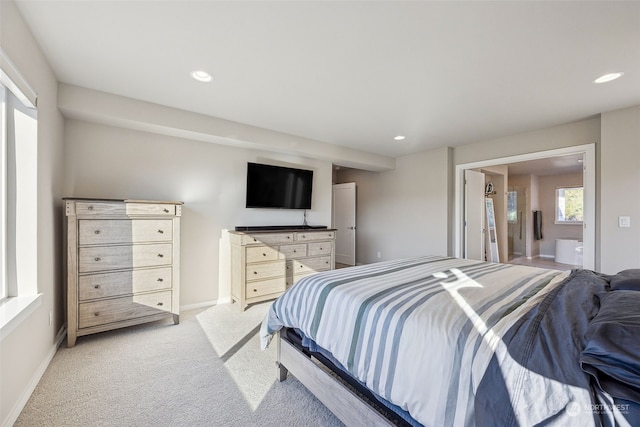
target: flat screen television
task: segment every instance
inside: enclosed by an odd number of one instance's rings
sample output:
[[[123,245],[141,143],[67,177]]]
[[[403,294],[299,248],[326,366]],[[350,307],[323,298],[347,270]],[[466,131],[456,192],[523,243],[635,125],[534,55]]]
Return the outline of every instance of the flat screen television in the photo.
[[[313,171],[309,170],[297,169],[249,162],[247,167],[246,208],[310,209],[311,209]]]

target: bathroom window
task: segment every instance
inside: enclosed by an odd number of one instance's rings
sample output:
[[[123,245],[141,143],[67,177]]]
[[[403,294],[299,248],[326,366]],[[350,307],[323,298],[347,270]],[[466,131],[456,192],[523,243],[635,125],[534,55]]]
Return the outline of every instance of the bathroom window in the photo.
[[[582,224],[583,220],[583,187],[564,187],[556,189],[556,211],[555,224]]]

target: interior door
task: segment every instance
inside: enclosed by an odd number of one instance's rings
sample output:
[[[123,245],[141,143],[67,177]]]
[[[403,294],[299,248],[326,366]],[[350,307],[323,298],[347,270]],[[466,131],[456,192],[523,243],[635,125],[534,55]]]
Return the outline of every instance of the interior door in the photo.
[[[464,234],[464,258],[485,261],[485,174],[471,170],[465,170],[465,179]]]
[[[355,265],[356,251],[356,183],[333,184],[332,211],[332,227],[336,229],[335,252],[335,259],[337,263],[349,265]]]

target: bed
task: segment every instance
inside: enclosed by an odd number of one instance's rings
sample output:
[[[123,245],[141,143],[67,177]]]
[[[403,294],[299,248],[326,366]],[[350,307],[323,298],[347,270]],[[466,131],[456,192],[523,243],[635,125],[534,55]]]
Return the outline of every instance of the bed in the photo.
[[[263,348],[275,337],[278,350],[279,377],[283,381],[289,370],[347,425],[506,426],[560,425],[565,426],[640,425],[640,270],[631,270],[612,277],[585,270],[562,271],[450,258],[429,256],[363,265],[316,274],[299,281],[272,304],[260,330]]]

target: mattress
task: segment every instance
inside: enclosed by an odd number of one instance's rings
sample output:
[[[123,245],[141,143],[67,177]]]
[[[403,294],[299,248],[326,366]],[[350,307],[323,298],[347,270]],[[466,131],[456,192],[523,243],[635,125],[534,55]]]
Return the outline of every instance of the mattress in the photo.
[[[283,327],[297,328],[326,351],[351,375],[382,399],[400,408],[422,425],[529,425],[553,423],[583,427],[624,420],[611,404],[594,409],[599,402],[613,402],[613,398],[602,390],[594,391],[593,377],[579,366],[580,355],[586,345],[584,334],[599,308],[597,294],[609,291],[609,278],[586,270],[568,272],[440,257],[419,257],[331,271],[308,277],[300,281],[273,303],[261,329],[262,345],[267,346],[272,334]]]

